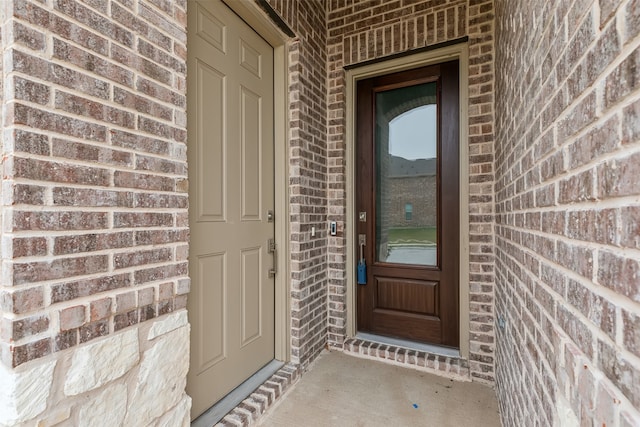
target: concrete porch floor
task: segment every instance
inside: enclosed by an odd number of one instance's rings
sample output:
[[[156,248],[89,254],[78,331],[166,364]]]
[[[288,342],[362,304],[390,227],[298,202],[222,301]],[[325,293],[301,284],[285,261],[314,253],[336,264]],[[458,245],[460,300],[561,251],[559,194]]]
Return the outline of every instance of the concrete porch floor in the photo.
[[[500,426],[497,400],[493,389],[480,383],[460,382],[414,370],[348,355],[333,351],[323,353],[295,385],[257,423],[261,426],[339,426],[463,426],[467,427],[480,426],[487,427]]]

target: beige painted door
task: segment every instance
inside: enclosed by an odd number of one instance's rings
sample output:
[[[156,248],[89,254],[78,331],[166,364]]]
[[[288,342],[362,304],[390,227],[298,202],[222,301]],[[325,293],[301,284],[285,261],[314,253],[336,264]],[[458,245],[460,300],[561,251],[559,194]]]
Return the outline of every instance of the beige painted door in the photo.
[[[191,327],[191,360],[187,390],[193,400],[192,417],[198,416],[274,358],[274,280],[269,273],[274,261],[267,242],[274,237],[274,225],[268,214],[274,207],[273,78],[273,49],[248,26],[219,0],[190,2],[188,10],[188,117],[189,139],[188,144],[191,240],[189,261],[192,284],[188,305]]]

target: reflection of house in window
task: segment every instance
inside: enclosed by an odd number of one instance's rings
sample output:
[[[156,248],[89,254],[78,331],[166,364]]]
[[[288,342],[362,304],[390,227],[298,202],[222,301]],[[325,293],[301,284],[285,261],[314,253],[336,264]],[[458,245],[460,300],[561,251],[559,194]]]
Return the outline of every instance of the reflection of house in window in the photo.
[[[406,203],[405,206],[405,219],[406,221],[410,221],[412,220],[413,206],[411,203]]]

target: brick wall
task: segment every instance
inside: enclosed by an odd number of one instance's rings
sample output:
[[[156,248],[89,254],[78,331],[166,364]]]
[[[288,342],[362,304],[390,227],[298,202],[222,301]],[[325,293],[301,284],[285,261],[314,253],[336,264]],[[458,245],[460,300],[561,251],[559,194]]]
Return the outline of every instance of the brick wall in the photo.
[[[288,69],[289,113],[289,180],[290,246],[291,338],[291,360],[305,367],[325,347],[327,340],[327,204],[327,112],[326,65],[327,61],[326,44],[326,0],[268,0],[271,5],[295,33],[296,37],[289,45]],[[316,237],[311,237],[311,227],[316,228]]]
[[[461,282],[469,284],[470,306],[461,308],[470,312],[470,371],[474,379],[492,383],[494,377],[493,284],[493,98],[493,0],[460,0],[434,1],[330,0],[328,6],[328,68],[329,74],[328,91],[328,219],[337,221],[341,231],[346,223],[345,106],[345,77],[344,66],[469,36],[469,139],[461,147],[469,151],[469,212],[470,228],[470,275]],[[344,236],[329,237],[328,255],[329,297],[329,343],[341,348],[346,336],[346,276],[352,273],[346,271],[346,240]]]
[[[640,319],[640,247],[639,243],[640,187],[640,1],[605,1],[583,0],[552,2],[544,1],[516,2],[501,0],[496,2],[497,31],[496,50],[496,84],[496,312],[505,325],[497,330],[496,384],[504,425],[567,425],[630,426],[640,424]]]
[[[0,424],[48,418],[88,425],[92,413],[85,404],[96,404],[108,393],[131,395],[129,400],[110,399],[108,404],[124,404],[129,421],[149,409],[140,420],[154,421],[173,408],[178,417],[188,412],[188,399],[183,391],[188,360],[170,354],[188,353],[188,328],[184,309],[188,290],[187,257],[188,247],[185,88],[186,58],[186,1],[142,0],[18,0],[2,2],[3,101],[2,280],[0,287],[0,374],[6,393],[16,393],[15,399],[4,398]],[[149,391],[140,387],[145,382],[160,381],[175,388],[152,409],[145,408]],[[158,372],[152,364],[164,363],[175,362],[175,378]],[[26,383],[38,389],[28,404],[20,400]],[[152,325],[163,325],[166,334],[152,333]],[[98,405],[93,413],[111,408]],[[80,371],[87,379],[82,383],[77,376]]]

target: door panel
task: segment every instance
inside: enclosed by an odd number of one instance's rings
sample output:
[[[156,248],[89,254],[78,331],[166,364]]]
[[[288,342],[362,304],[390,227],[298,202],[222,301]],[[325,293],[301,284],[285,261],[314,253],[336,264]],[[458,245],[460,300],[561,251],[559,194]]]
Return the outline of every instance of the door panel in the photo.
[[[190,193],[190,272],[192,284],[188,307],[192,331],[191,361],[187,390],[193,400],[192,413],[194,419],[274,358],[274,280],[269,274],[272,258],[267,241],[274,237],[274,224],[268,221],[266,212],[274,208],[273,76],[273,49],[219,0],[204,0],[191,3],[188,12],[188,26],[196,30],[189,33],[188,68],[188,126],[190,130],[188,146]]]
[[[365,239],[364,256],[367,266],[367,284],[358,286],[358,331],[454,347],[458,347],[459,193],[459,114],[458,61],[451,62],[362,80],[357,85],[357,131],[356,214],[357,234]]]

